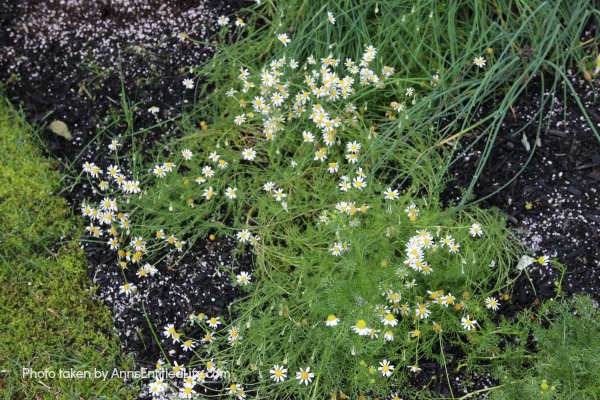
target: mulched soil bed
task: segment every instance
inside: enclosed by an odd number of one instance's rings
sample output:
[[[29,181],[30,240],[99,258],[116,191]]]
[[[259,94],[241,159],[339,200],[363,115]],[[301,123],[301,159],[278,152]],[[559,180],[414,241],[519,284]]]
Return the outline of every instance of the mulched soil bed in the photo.
[[[240,0],[170,0],[104,0],[98,1],[74,0],[10,1],[0,15],[0,23],[10,28],[2,31],[0,51],[0,81],[6,83],[6,95],[18,106],[22,107],[31,123],[48,123],[54,120],[64,121],[75,138],[70,142],[45,129],[44,134],[50,153],[64,163],[81,167],[86,160],[103,167],[108,161],[107,146],[113,138],[117,138],[127,131],[126,123],[122,122],[111,128],[108,134],[97,135],[98,131],[112,121],[114,115],[122,115],[121,98],[125,96],[130,105],[135,104],[133,119],[134,130],[138,131],[155,125],[158,119],[163,121],[180,115],[183,106],[194,101],[195,90],[183,90],[182,79],[192,77],[188,67],[198,66],[210,58],[214,51],[213,47],[180,39],[179,34],[184,33],[194,40],[208,41],[217,31],[216,19],[220,15],[229,14],[247,3]],[[138,145],[148,148],[165,135],[174,134],[175,124],[166,124],[160,129],[150,130]],[[66,195],[74,205],[93,195],[84,185]],[[122,141],[121,154],[129,151],[130,141]],[[150,106],[159,106],[160,112],[155,116],[148,112]]]
[[[194,246],[175,267],[160,268],[156,276],[150,279],[142,279],[136,276],[136,271],[129,269],[125,274],[129,283],[135,284],[139,290],[134,296],[124,296],[119,293],[119,287],[125,283],[121,272],[115,266],[117,261],[113,251],[108,251],[106,246],[86,243],[84,247],[90,265],[89,276],[98,287],[96,295],[108,305],[114,315],[123,347],[128,352],[134,352],[140,366],[152,369],[157,361],[164,358],[152,332],[153,328],[164,351],[171,356],[178,354],[177,363],[187,365],[192,352],[185,353],[181,352],[181,343],[177,343],[163,336],[163,328],[171,323],[179,330],[184,327],[192,325],[189,316],[201,313],[211,316],[229,316],[227,308],[231,301],[240,297],[245,293],[232,283],[230,277],[242,271],[250,271],[252,267],[252,258],[249,252],[233,258],[232,251],[237,243],[229,239],[197,241]],[[203,339],[205,331],[196,326],[185,331],[187,336]]]
[[[541,79],[535,79],[512,107],[514,111],[506,117],[496,138],[491,144],[492,150],[474,188],[472,201],[477,201],[482,208],[499,208],[507,215],[509,223],[516,235],[531,251],[530,256],[546,255],[556,259],[566,267],[566,273],[561,289],[568,295],[584,292],[600,303],[600,139],[595,136],[588,121],[572,96],[563,99],[558,93],[564,93],[560,84],[555,98],[547,89],[543,95]],[[410,386],[418,389],[427,386],[441,396],[458,396],[497,385],[493,379],[485,375],[467,375],[455,369],[462,355],[460,349],[445,346],[444,352],[452,358],[446,369],[437,362],[420,362],[422,370],[411,382]],[[526,266],[528,274],[524,274],[515,282],[510,301],[501,306],[498,315],[513,318],[516,312],[535,306],[538,302],[556,296],[555,282],[560,279],[561,271],[551,266],[541,266],[535,262]],[[442,201],[447,205],[459,203],[473,176],[491,139],[484,137],[481,141],[470,135],[461,138],[459,145],[463,149],[448,172],[452,182],[442,194]],[[596,130],[600,133],[600,100],[592,85],[579,77],[569,74],[571,83]],[[543,116],[543,131],[536,143],[537,119],[532,124],[532,118],[540,109]],[[483,118],[496,110],[495,104],[489,103],[480,108],[475,118]],[[524,132],[534,153],[529,163],[530,153],[522,142]]]
[[[507,115],[495,140],[491,144],[492,150],[474,189],[474,200],[481,200],[479,204],[482,208],[498,207],[506,213],[519,238],[538,256],[545,255],[555,258],[567,268],[561,289],[567,294],[586,293],[600,301],[600,241],[599,236],[600,216],[600,139],[594,135],[590,123],[600,132],[600,100],[592,85],[577,76],[569,76],[579,98],[590,119],[588,121],[572,96],[562,97],[564,81],[560,84],[556,94],[542,91],[541,79],[535,79],[512,107],[514,112]],[[449,173],[455,180],[443,195],[446,202],[459,202],[462,190],[469,186],[474,172],[482,159],[485,147],[490,140],[488,136],[474,143],[474,137],[463,137],[460,142],[463,148],[473,147],[457,159]],[[530,305],[535,301],[553,297],[555,292],[554,282],[560,279],[560,271],[550,266],[534,265],[528,271],[536,292],[525,276],[516,283],[513,302],[522,306]],[[537,120],[534,116],[541,108],[544,128],[536,141]],[[481,108],[478,117],[482,118],[496,109],[490,104]],[[524,133],[532,150],[527,151],[523,139]],[[535,152],[529,162],[530,152]],[[509,183],[519,173],[518,177]]]
[[[145,0],[57,1],[10,1],[0,15],[0,24],[11,28],[0,32],[0,81],[6,83],[6,93],[14,103],[23,107],[31,123],[63,120],[76,138],[70,142],[47,131],[45,137],[50,153],[67,165],[73,162],[79,169],[86,160],[106,167],[107,145],[126,129],[123,124],[115,126],[108,135],[97,137],[97,128],[107,125],[109,113],[119,109],[123,81],[126,97],[140,105],[134,116],[136,130],[152,126],[157,120],[146,110],[153,105],[161,108],[159,119],[177,116],[185,103],[194,101],[194,91],[182,91],[182,67],[199,65],[212,55],[211,48],[179,40],[178,33],[185,32],[195,38],[207,38],[216,31],[216,16],[230,13],[245,3],[239,1]],[[600,143],[572,98],[552,97],[551,93],[540,94],[540,83],[537,79],[513,106],[492,146],[492,152],[474,190],[475,199],[483,198],[504,185],[524,166],[529,156],[522,142],[522,132],[514,136],[522,127],[535,153],[521,174],[505,188],[480,202],[481,207],[498,207],[504,211],[523,242],[532,248],[532,254],[554,256],[568,268],[562,289],[567,293],[587,293],[600,300],[600,243],[598,229],[600,222]],[[126,299],[117,292],[124,279],[105,245],[84,243],[90,265],[89,276],[98,287],[97,294],[113,312],[125,353],[135,353],[140,366],[151,367],[162,355],[148,323],[149,319],[160,336],[164,325],[184,326],[190,312],[227,315],[227,306],[244,293],[231,285],[228,273],[251,269],[251,255],[247,253],[234,259],[231,254],[234,243],[226,239],[197,242],[177,268],[159,270],[159,280],[139,281],[133,271],[127,273],[127,280],[139,286],[139,294]],[[500,310],[507,316],[554,294],[554,281],[560,277],[555,268],[537,266],[528,270],[531,282],[524,276],[516,282],[511,301]],[[447,204],[459,201],[462,189],[468,186],[488,139],[483,138],[456,160],[450,174],[455,180],[442,196]],[[435,363],[422,362],[423,371],[411,382],[416,387],[430,386],[440,394],[449,395],[444,369]],[[600,131],[600,103],[591,85],[575,76],[570,76],[594,126]],[[456,395],[493,385],[487,377],[467,376],[451,372],[452,391]],[[93,195],[88,186],[80,185],[65,195],[77,210],[83,199]],[[543,106],[544,121],[550,129],[544,130],[537,144],[531,116]],[[164,135],[173,133],[175,125],[150,131],[141,145],[150,147]],[[172,342],[161,337],[161,344],[170,355],[176,349]],[[480,118],[494,111],[494,104],[488,104],[479,111]],[[474,137],[460,138],[463,149],[473,143]],[[459,358],[460,354],[448,347],[445,352]],[[179,364],[189,361],[184,357],[178,360]],[[527,202],[534,206],[530,211],[525,206]]]
[[[215,53],[213,47],[179,39],[179,33],[185,33],[194,39],[208,41],[217,31],[216,17],[229,14],[249,3],[238,0],[170,0],[101,0],[92,2],[83,0],[11,1],[0,13],[0,23],[9,28],[0,30],[0,81],[6,83],[6,95],[18,106],[22,107],[30,123],[48,123],[54,120],[65,121],[75,140],[68,141],[47,130],[43,131],[50,155],[61,161],[61,169],[72,163],[79,171],[85,161],[94,162],[103,169],[112,162],[108,147],[112,139],[120,137],[126,129],[126,123],[121,123],[111,128],[109,134],[97,135],[97,130],[111,122],[110,113],[121,113],[122,89],[130,104],[137,104],[134,114],[134,126],[137,131],[150,127],[160,120],[178,117],[186,103],[196,102],[194,90],[184,90],[182,79],[189,78],[181,68],[200,65]],[[118,293],[123,277],[114,257],[104,244],[83,242],[90,267],[89,276],[97,287],[96,296],[103,300],[113,313],[124,352],[135,354],[139,367],[152,368],[163,355],[147,322],[152,322],[164,350],[172,357],[176,348],[180,365],[189,362],[179,346],[161,336],[164,325],[174,324],[178,329],[187,325],[190,313],[228,316],[227,307],[244,293],[231,284],[229,274],[252,270],[249,252],[234,258],[231,254],[235,245],[231,240],[198,241],[176,267],[159,269],[159,279],[140,280],[133,271],[126,271],[127,280],[139,287],[138,295],[126,297]],[[160,142],[163,135],[176,135],[175,124],[167,124],[160,129],[149,130],[138,144],[148,150]],[[96,197],[88,185],[82,182],[63,194],[76,211],[86,198]],[[129,151],[130,141],[122,140],[121,155]],[[147,111],[150,106],[158,106],[161,110],[156,117]],[[64,186],[74,185],[74,179],[66,178]],[[187,334],[204,337],[192,329]]]

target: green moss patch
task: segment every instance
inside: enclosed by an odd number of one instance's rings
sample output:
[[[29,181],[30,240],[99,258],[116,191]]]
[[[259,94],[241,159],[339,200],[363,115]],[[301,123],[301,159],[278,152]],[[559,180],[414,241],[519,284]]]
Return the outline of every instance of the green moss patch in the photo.
[[[129,398],[125,386],[120,379],[78,378],[66,376],[73,371],[108,371],[109,378],[113,370],[130,370],[121,355],[118,339],[112,332],[112,321],[108,310],[93,300],[85,274],[87,261],[74,239],[79,235],[79,228],[69,212],[66,202],[56,195],[60,179],[51,162],[42,157],[35,145],[31,128],[24,123],[22,117],[8,106],[4,101],[0,105],[0,211],[0,323],[3,338],[0,342],[0,392],[7,398]]]

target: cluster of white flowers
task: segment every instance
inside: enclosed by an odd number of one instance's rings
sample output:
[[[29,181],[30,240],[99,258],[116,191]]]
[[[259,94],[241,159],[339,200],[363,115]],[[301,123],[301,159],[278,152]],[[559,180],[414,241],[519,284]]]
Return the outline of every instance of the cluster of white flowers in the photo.
[[[148,384],[148,391],[154,397],[162,396],[168,390],[170,382],[165,381],[164,377],[170,376],[174,376],[182,380],[181,386],[175,388],[178,392],[178,398],[188,399],[195,398],[197,393],[194,389],[197,385],[203,385],[209,380],[215,382],[219,381],[229,373],[224,367],[224,363],[217,363],[212,360],[206,362],[204,368],[200,369],[196,368],[188,368],[184,365],[180,365],[177,361],[173,361],[173,365],[166,367],[163,360],[159,360],[153,373],[156,377],[154,381]],[[229,394],[235,395],[240,399],[246,398],[245,391],[241,385],[231,384],[229,387]],[[165,328],[166,335],[170,337],[176,332],[171,324]],[[191,349],[196,346],[189,339],[184,345]]]

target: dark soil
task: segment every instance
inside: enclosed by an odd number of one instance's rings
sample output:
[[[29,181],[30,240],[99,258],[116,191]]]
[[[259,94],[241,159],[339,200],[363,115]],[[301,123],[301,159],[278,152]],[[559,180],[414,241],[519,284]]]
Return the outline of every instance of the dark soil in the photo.
[[[195,92],[182,90],[182,79],[193,76],[188,70],[207,60],[213,53],[212,48],[177,38],[180,32],[205,40],[216,32],[216,16],[229,14],[246,4],[240,1],[146,0],[70,0],[14,0],[7,3],[0,12],[0,25],[10,28],[0,30],[0,82],[4,83],[6,95],[17,105],[22,106],[31,123],[46,124],[56,119],[66,122],[75,139],[68,141],[45,130],[44,137],[50,153],[66,167],[72,164],[79,170],[86,160],[104,166],[110,141],[128,131],[124,121],[103,130],[121,111],[122,95],[134,105],[134,130],[146,129],[157,122],[178,116],[186,103],[196,101]],[[474,188],[473,197],[483,208],[498,207],[504,211],[523,242],[531,248],[530,256],[549,255],[564,264],[567,272],[561,288],[566,294],[587,293],[600,301],[600,194],[600,140],[592,131],[590,123],[600,132],[600,102],[591,84],[571,76],[589,121],[570,96],[566,98],[550,93],[541,93],[541,79],[536,80],[513,106],[514,114],[509,113],[497,138],[462,137],[461,143],[464,153],[457,158],[450,172],[454,180],[443,196],[447,204],[459,202],[488,144],[492,151]],[[186,326],[189,313],[228,316],[228,306],[243,293],[231,284],[229,273],[251,269],[251,254],[232,257],[233,242],[223,240],[197,242],[177,267],[159,269],[159,279],[140,281],[132,270],[125,273],[127,280],[138,286],[139,293],[129,298],[117,294],[124,277],[104,245],[89,243],[84,245],[90,265],[89,276],[98,287],[97,294],[113,312],[124,351],[135,354],[140,366],[150,367],[163,356],[147,321],[161,338],[161,345],[170,355],[183,353],[160,333],[165,325]],[[524,276],[516,282],[511,300],[501,310],[506,316],[556,294],[554,282],[561,277],[557,268],[527,265],[530,281]],[[412,384],[421,387],[430,386],[440,394],[449,395],[444,369],[437,364],[423,362]],[[452,391],[456,394],[487,387],[493,384],[488,378],[451,373]],[[75,209],[93,194],[86,185],[77,185],[64,194]],[[150,148],[165,134],[176,134],[174,123],[150,130],[140,145]],[[544,128],[538,140],[532,118],[541,108]],[[480,118],[495,110],[493,103],[479,110]],[[161,108],[156,117],[146,111],[153,105]],[[444,351],[459,360],[458,350],[449,348]],[[523,132],[532,149],[528,152],[522,142]],[[67,179],[64,185],[71,186],[75,181]],[[190,336],[203,336],[191,329]],[[183,355],[179,363],[188,363]]]
[[[217,31],[216,19],[219,15],[230,14],[245,3],[240,0],[170,0],[109,0],[91,1],[77,0],[63,1],[16,0],[8,2],[0,17],[3,26],[0,51],[0,81],[5,84],[5,94],[18,106],[22,107],[30,122],[44,125],[56,120],[65,121],[75,140],[69,141],[52,133],[47,128],[43,131],[49,152],[66,166],[73,164],[79,168],[86,160],[102,166],[107,154],[106,146],[115,138],[151,127],[161,121],[177,117],[184,106],[195,99],[195,90],[183,90],[182,79],[195,77],[190,70],[208,60],[214,52],[213,47],[187,40],[180,40],[179,34],[184,33],[193,39],[208,41]],[[167,124],[149,131],[138,145],[150,148],[157,139],[175,132],[175,124]],[[67,194],[74,205],[91,194],[83,186]],[[134,112],[131,127],[124,120],[121,102],[124,97]],[[150,106],[158,106],[161,110],[156,116],[148,112]],[[123,141],[122,151],[128,151],[129,142]],[[121,121],[103,130],[116,119]]]
[[[177,118],[186,104],[197,101],[195,90],[185,90],[181,80],[195,77],[190,70],[208,60],[214,52],[213,47],[179,39],[179,33],[186,33],[190,38],[210,42],[218,29],[217,16],[230,14],[250,3],[237,0],[135,0],[63,1],[15,0],[3,5],[0,15],[0,36],[0,77],[6,96],[23,109],[30,123],[41,125],[56,120],[64,121],[75,138],[69,141],[45,129],[43,133],[48,152],[61,162],[61,170],[73,166],[78,172],[85,161],[93,162],[105,169],[111,159],[108,148],[110,141],[131,132],[146,130],[159,122]],[[113,313],[124,353],[134,353],[139,367],[152,368],[159,359],[164,358],[152,331],[156,332],[163,349],[181,364],[187,364],[191,356],[161,334],[165,325],[173,324],[195,338],[204,336],[190,327],[188,316],[193,313],[229,318],[228,306],[243,294],[229,279],[241,270],[251,271],[251,255],[231,256],[235,244],[226,239],[196,242],[176,268],[159,267],[158,279],[140,280],[133,270],[125,270],[125,278],[139,288],[136,295],[128,297],[119,294],[119,286],[124,284],[123,274],[114,257],[103,243],[83,242],[89,264],[89,276],[97,288],[96,294]],[[84,200],[95,196],[89,186],[67,176],[64,185],[72,189],[61,193],[77,211]],[[176,123],[164,123],[158,128],[150,129],[136,143],[144,149],[156,147],[164,135],[176,135]],[[133,128],[123,122],[122,97],[133,107]],[[156,116],[147,111],[152,105],[161,108]],[[127,152],[131,142],[122,140],[122,152]],[[122,121],[104,129],[116,119]]]
[[[164,359],[152,330],[154,330],[164,351],[172,357],[176,354],[178,363],[187,365],[192,354],[181,352],[181,344],[163,336],[163,328],[172,323],[180,332],[183,328],[192,326],[189,316],[203,313],[210,317],[219,316],[229,319],[228,307],[233,300],[242,297],[244,292],[232,283],[231,277],[241,271],[252,271],[252,258],[249,252],[237,257],[232,257],[232,251],[236,244],[228,239],[213,240],[197,241],[194,246],[175,267],[162,266],[154,278],[139,278],[134,270],[129,269],[124,272],[128,282],[135,284],[138,289],[136,295],[126,296],[119,293],[119,287],[125,283],[122,272],[115,266],[117,262],[114,251],[109,251],[105,245],[87,243],[84,247],[90,265],[89,276],[98,287],[96,294],[111,310],[119,329],[119,333],[123,347],[127,352],[134,352],[140,366],[152,369],[159,359]],[[197,326],[185,330],[186,336],[203,339],[205,332]]]
[[[556,92],[543,91],[542,78],[535,79],[512,107],[514,112],[507,115],[495,140],[488,137],[462,137],[461,142],[462,148],[467,149],[455,162],[450,173],[455,180],[445,192],[444,197],[447,203],[460,201],[463,190],[469,186],[476,168],[482,161],[486,145],[491,146],[491,151],[473,191],[474,200],[483,208],[497,207],[503,210],[520,238],[531,250],[530,256],[546,255],[557,260],[566,267],[566,275],[562,283],[562,289],[566,294],[585,293],[600,301],[600,242],[599,238],[600,212],[600,136],[592,131],[592,126],[600,133],[600,99],[592,84],[576,76],[570,76],[585,113],[580,108],[571,94],[563,98],[563,82]],[[561,274],[558,268],[534,263],[527,267],[535,290],[525,277],[516,283],[513,302],[523,306],[555,296],[555,282],[560,279]],[[496,109],[490,104],[479,110],[479,117],[484,117]],[[538,111],[542,116],[542,129],[537,139]],[[527,150],[523,138],[524,134],[531,149]],[[544,77],[547,89],[551,78]]]

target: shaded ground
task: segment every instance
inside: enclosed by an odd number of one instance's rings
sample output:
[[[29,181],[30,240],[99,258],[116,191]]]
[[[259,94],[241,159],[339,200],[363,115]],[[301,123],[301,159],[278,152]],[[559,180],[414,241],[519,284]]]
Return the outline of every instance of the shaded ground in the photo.
[[[219,28],[216,22],[219,15],[228,15],[247,3],[236,0],[182,0],[160,1],[155,0],[45,1],[9,1],[0,13],[1,25],[9,28],[0,31],[0,80],[5,86],[6,95],[18,106],[22,107],[32,123],[48,123],[54,120],[64,121],[75,139],[70,141],[44,130],[49,152],[62,162],[61,169],[73,165],[78,172],[85,161],[93,162],[105,170],[112,161],[107,148],[112,139],[121,139],[123,153],[128,152],[131,141],[122,139],[124,135],[148,129],[137,141],[138,146],[149,148],[163,136],[175,134],[175,123],[169,123],[153,128],[158,122],[178,117],[185,106],[195,100],[195,90],[184,90],[183,79],[194,77],[189,69],[206,61],[214,52],[213,47],[180,38],[183,33],[194,40],[209,41]],[[160,334],[168,323],[179,328],[186,326],[189,314],[228,315],[227,306],[243,293],[232,286],[227,272],[237,273],[240,266],[249,272],[251,256],[231,257],[233,244],[226,240],[196,244],[175,269],[159,268],[159,279],[141,281],[132,270],[124,272],[128,281],[138,286],[138,294],[129,298],[119,294],[119,286],[123,284],[123,273],[104,243],[87,242],[83,244],[90,265],[89,276],[98,287],[97,294],[114,314],[124,353],[135,353],[139,366],[150,368],[163,356],[148,323]],[[89,185],[75,181],[76,177],[66,177],[64,185],[73,189],[63,194],[76,210],[84,199],[95,196]],[[188,361],[185,356],[178,358],[182,352],[179,346],[161,336],[161,347],[181,364]],[[121,103],[123,96],[132,106],[132,126],[127,124]],[[161,110],[155,115],[147,110],[153,105]],[[129,173],[126,165],[121,164],[123,172]],[[198,332],[190,331],[197,337],[203,337]]]
[[[78,168],[86,161],[92,161],[101,166],[106,155],[105,146],[125,133],[149,128],[159,120],[165,120],[180,114],[183,106],[194,99],[194,90],[183,90],[182,79],[193,78],[190,68],[201,64],[211,56],[214,47],[179,38],[182,33],[195,40],[206,41],[217,31],[216,19],[219,15],[228,14],[241,5],[240,0],[172,0],[167,2],[154,0],[104,0],[91,2],[82,0],[9,1],[0,19],[9,30],[2,30],[0,54],[0,81],[6,84],[6,94],[18,106],[23,108],[31,122],[44,123],[60,120],[66,123],[74,137],[74,141],[68,141],[45,130],[49,151],[65,163],[74,162]],[[152,129],[141,144],[153,143],[153,138],[171,133],[174,127],[168,125],[160,129]],[[132,107],[132,126],[127,126],[121,105],[123,95]],[[160,107],[160,111],[155,116],[147,111],[152,106]],[[122,149],[127,150],[127,142]],[[116,120],[121,122],[110,125]],[[108,125],[110,129],[102,131]]]
[[[76,139],[68,141],[46,131],[49,152],[66,164],[73,163],[79,169],[86,160],[107,167],[107,144],[129,130],[124,120],[103,131],[106,125],[122,118],[121,95],[138,105],[133,110],[134,130],[141,130],[179,114],[186,103],[194,101],[194,91],[182,90],[182,80],[190,67],[200,64],[212,54],[212,48],[179,39],[178,34],[185,33],[196,39],[206,39],[216,31],[216,18],[240,6],[239,1],[144,0],[86,1],[11,1],[0,16],[0,22],[11,29],[0,32],[0,81],[5,82],[7,95],[24,109],[32,122],[49,122],[56,119],[66,122]],[[467,187],[488,143],[492,152],[474,190],[475,199],[483,198],[508,183],[507,187],[481,202],[482,207],[498,207],[505,211],[524,242],[532,248],[532,254],[554,256],[568,268],[562,289],[569,293],[587,292],[600,301],[600,253],[598,233],[600,222],[600,141],[591,131],[590,122],[600,131],[600,103],[591,85],[571,77],[591,121],[586,120],[573,100],[541,93],[539,81],[530,87],[513,107],[495,141],[481,140],[457,159],[450,173],[457,179],[444,195],[447,204],[459,200],[462,188]],[[127,273],[127,280],[138,285],[139,294],[130,298],[118,296],[118,286],[124,283],[122,274],[105,245],[86,243],[85,247],[90,265],[89,277],[99,286],[98,294],[114,313],[125,352],[135,352],[140,365],[147,367],[163,356],[146,320],[151,321],[159,332],[167,323],[184,326],[189,313],[224,314],[228,304],[241,293],[231,286],[229,278],[219,268],[223,263],[232,272],[250,269],[250,254],[234,260],[231,255],[232,243],[224,241],[197,243],[177,268],[159,270],[160,278],[149,283],[138,279],[133,271]],[[555,268],[531,266],[528,271],[534,286],[524,278],[516,283],[514,294],[505,312],[512,312],[554,295],[554,282],[560,275]],[[437,376],[437,392],[446,394],[445,369],[434,363],[422,363],[423,370],[414,381],[415,385],[428,385],[432,376]],[[465,393],[464,384],[468,380],[470,391],[491,385],[488,378],[453,376],[453,393]],[[151,130],[140,145],[149,146],[162,136],[173,132],[174,123]],[[93,194],[84,184],[65,195],[74,207]],[[536,138],[537,126],[531,118],[542,107],[544,128],[538,142]],[[523,132],[534,152],[531,161],[522,139]],[[170,354],[177,346],[163,339],[161,343]],[[480,110],[481,117],[494,110],[493,104]],[[465,150],[474,140],[465,136],[461,142]],[[156,117],[147,111],[152,105],[161,108]],[[518,178],[507,183],[524,167]]]
[[[463,137],[461,144],[466,151],[455,162],[450,173],[456,179],[444,195],[448,202],[460,200],[462,190],[470,184],[474,171],[483,159],[486,146],[491,146],[491,151],[473,192],[474,200],[479,200],[482,207],[498,207],[508,214],[510,222],[523,242],[531,249],[536,258],[543,255],[555,258],[567,268],[562,288],[567,294],[586,293],[600,301],[600,242],[599,238],[600,216],[600,138],[593,132],[591,125],[600,133],[600,100],[592,84],[576,76],[570,77],[588,117],[586,117],[572,96],[563,97],[563,83],[554,94],[542,89],[542,79],[535,80],[513,106],[513,112],[507,115],[495,141],[486,136],[474,143],[474,137]],[[560,279],[560,270],[535,263],[528,269],[536,291],[524,279],[516,284],[514,302],[524,305],[553,296],[555,291],[554,282]],[[480,118],[495,110],[491,104],[478,111]],[[536,136],[540,121],[542,127],[540,137]],[[541,121],[537,117],[539,110],[542,116]]]
[[[199,241],[175,267],[159,266],[157,276],[150,279],[137,277],[135,269],[128,269],[125,273],[128,282],[137,285],[138,292],[130,297],[119,293],[119,287],[125,283],[122,272],[115,266],[117,261],[113,251],[109,251],[103,244],[85,246],[85,251],[91,266],[89,276],[98,287],[97,294],[110,308],[117,324],[123,348],[128,352],[135,352],[139,365],[152,370],[158,360],[165,359],[152,331],[153,328],[160,341],[160,345],[169,357],[182,365],[188,365],[193,353],[181,351],[181,342],[177,343],[163,336],[163,328],[171,323],[180,331],[192,325],[189,316],[203,313],[209,316],[229,317],[228,306],[232,300],[243,295],[243,291],[233,284],[230,278],[241,271],[251,271],[252,256],[248,253],[234,258],[231,253],[236,243],[227,239],[218,239],[214,241]],[[184,330],[186,337],[203,338],[206,332],[195,324],[193,328]]]

